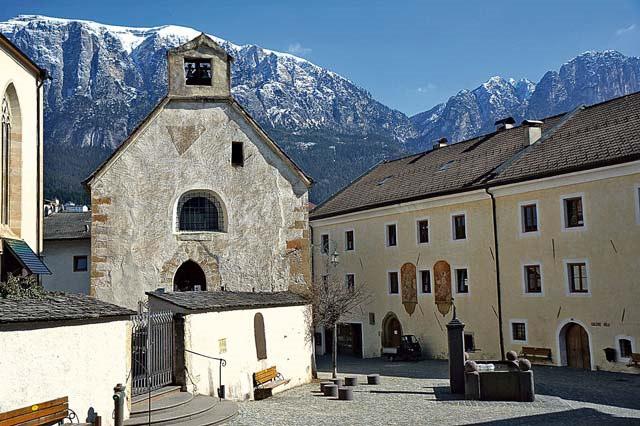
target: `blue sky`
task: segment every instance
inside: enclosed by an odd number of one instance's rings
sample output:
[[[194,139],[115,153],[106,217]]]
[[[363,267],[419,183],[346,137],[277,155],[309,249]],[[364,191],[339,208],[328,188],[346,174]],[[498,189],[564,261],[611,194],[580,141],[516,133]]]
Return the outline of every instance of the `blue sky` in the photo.
[[[132,26],[152,26],[170,24],[189,26],[240,44],[251,43],[276,50],[289,51],[335,71],[368,90],[380,101],[407,114],[412,114],[428,109],[464,88],[474,88],[493,75],[518,78],[526,77],[536,82],[548,69],[557,69],[562,63],[587,50],[616,49],[627,55],[640,56],[640,1],[626,0],[481,1],[463,0],[431,1],[351,1],[347,0],[299,1],[190,1],[142,0],[77,1],[71,0],[0,0],[0,21],[21,14],[40,14],[59,17],[95,20],[103,23]]]

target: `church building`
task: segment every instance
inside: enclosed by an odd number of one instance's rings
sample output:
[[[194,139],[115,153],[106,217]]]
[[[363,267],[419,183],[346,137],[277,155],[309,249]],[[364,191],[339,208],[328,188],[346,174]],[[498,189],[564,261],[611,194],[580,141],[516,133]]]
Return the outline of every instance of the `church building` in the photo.
[[[37,66],[34,62],[4,36],[0,35],[0,236],[2,240],[0,247],[0,280],[4,282],[9,275],[44,274],[50,273],[39,257],[42,251],[43,159],[43,85],[46,78],[46,71]]]
[[[193,40],[168,52],[168,93],[121,145],[85,182],[91,194],[92,208],[90,294],[100,299],[133,308],[146,297],[144,293],[161,289],[169,292],[194,291],[272,292],[288,290],[291,286],[309,284],[311,271],[309,250],[308,191],[311,180],[278,146],[234,99],[231,93],[231,66],[233,58],[208,36],[202,34]]]

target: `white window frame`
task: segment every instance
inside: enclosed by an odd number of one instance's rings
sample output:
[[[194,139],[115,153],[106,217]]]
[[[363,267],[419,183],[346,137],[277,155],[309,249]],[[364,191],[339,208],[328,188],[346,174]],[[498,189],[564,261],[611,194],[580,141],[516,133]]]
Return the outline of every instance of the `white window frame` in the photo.
[[[453,294],[458,295],[462,297],[466,297],[470,296],[471,292],[471,283],[470,276],[469,267],[465,265],[458,265],[460,266],[455,266],[451,268],[452,272],[454,276],[453,278],[454,284],[454,290]],[[458,292],[458,280],[457,271],[462,269],[466,269],[467,273],[467,277],[468,283],[467,282],[468,292],[464,293]]]
[[[510,319],[509,322],[509,328],[510,340],[512,344],[528,344],[529,331],[528,326],[528,321],[525,319]],[[515,323],[524,323],[525,327],[525,340],[520,340],[514,339],[513,332],[513,324]]]
[[[399,245],[399,232],[398,223],[397,221],[395,222],[389,222],[384,224],[384,235],[385,247],[390,249],[394,249],[398,247]],[[396,237],[396,244],[393,246],[389,245],[388,236],[388,227],[392,225],[396,226],[395,227],[396,233],[395,231]]]
[[[330,233],[323,233],[321,234],[320,235],[320,253],[323,255],[328,256],[331,251],[330,249],[331,243]],[[327,238],[327,250],[328,251],[324,252],[323,247],[323,237],[326,236]]]
[[[416,244],[419,246],[429,246],[431,242],[431,221],[430,217],[426,216],[427,217],[419,217],[415,219]],[[427,235],[429,240],[425,243],[420,241],[419,222],[421,221],[427,221],[428,223],[428,231]]]
[[[432,295],[434,290],[433,287],[433,275],[431,269],[427,268],[423,268],[425,269],[419,269],[417,272],[417,281],[419,289],[418,294],[421,295],[428,296]],[[431,292],[427,293],[423,292],[422,279],[421,279],[423,270],[424,271],[428,272],[430,280]]]
[[[614,346],[617,356],[617,362],[625,363],[629,363],[632,359],[629,357],[624,357],[620,356],[620,348],[619,341],[623,339],[630,340],[631,344],[632,353],[636,353],[636,344],[635,340],[632,336],[622,335],[617,335],[614,340],[615,344]]]
[[[387,286],[387,294],[390,296],[400,296],[401,287],[400,278],[400,271],[398,270],[393,269],[391,270],[387,270],[386,276]],[[391,293],[391,285],[390,274],[395,272],[397,274],[398,280],[398,292],[396,293]]]
[[[355,237],[355,230],[352,228],[348,228],[343,230],[344,244],[344,251],[347,252],[355,252],[356,248]],[[352,232],[353,234],[353,249],[349,250],[348,248],[347,250],[347,232]]]
[[[637,183],[634,187],[634,198],[635,202],[636,222],[639,226],[640,224],[640,183]]]
[[[522,262],[521,265],[522,287],[523,295],[527,297],[540,297],[544,296],[545,289],[544,282],[544,278],[542,262],[538,261],[528,261],[526,262]],[[528,284],[526,272],[526,266],[538,266],[540,270],[541,293],[534,293],[528,292]]]
[[[540,237],[541,225],[540,215],[539,200],[530,200],[528,201],[523,201],[518,203],[518,215],[519,219],[518,224],[518,234],[521,238],[524,237]],[[530,205],[535,205],[536,210],[537,226],[537,231],[533,231],[527,232],[524,231],[524,222],[523,207],[527,206]]]
[[[563,232],[568,232],[583,231],[587,229],[588,224],[587,215],[586,210],[587,212],[586,198],[584,193],[575,193],[569,194],[562,195],[560,200],[561,206],[560,205],[561,221],[561,228]],[[583,225],[576,227],[567,227],[567,222],[566,207],[565,200],[574,198],[581,198],[583,219]]]
[[[352,272],[347,272],[344,274],[345,280],[345,287],[348,288],[348,276],[351,275],[353,276],[354,282],[354,288],[355,290],[356,282],[356,274]]]
[[[579,259],[563,259],[563,271],[565,286],[566,295],[572,297],[591,297],[592,291],[593,280],[592,279],[590,265],[588,260],[584,258]],[[587,276],[587,280],[588,292],[571,292],[571,286],[569,276],[568,264],[572,264],[573,263],[584,263],[585,265]]]
[[[468,216],[466,211],[460,211],[458,212],[454,212],[450,214],[450,224],[451,242],[463,242],[469,240],[469,229]],[[455,239],[455,226],[454,217],[463,215],[465,219],[465,238],[461,239]]]

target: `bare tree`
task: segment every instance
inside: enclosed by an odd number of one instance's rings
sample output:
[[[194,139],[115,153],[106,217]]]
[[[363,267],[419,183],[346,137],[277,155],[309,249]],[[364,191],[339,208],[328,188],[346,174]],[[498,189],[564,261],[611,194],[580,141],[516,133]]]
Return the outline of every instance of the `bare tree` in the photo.
[[[353,283],[351,286],[343,277],[342,279],[335,273],[325,274],[315,280],[311,288],[311,298],[313,309],[313,325],[316,327],[324,327],[332,330],[332,376],[337,378],[337,325],[344,319],[361,311],[361,307],[369,303],[371,299],[371,294],[364,282]]]

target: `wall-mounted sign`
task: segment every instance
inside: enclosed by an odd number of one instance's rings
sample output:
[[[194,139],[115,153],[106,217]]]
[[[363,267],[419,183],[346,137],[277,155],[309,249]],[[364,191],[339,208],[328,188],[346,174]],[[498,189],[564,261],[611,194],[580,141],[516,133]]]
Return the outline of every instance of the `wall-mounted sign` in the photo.
[[[405,263],[401,268],[401,278],[402,302],[406,311],[410,316],[414,313],[417,302],[416,266],[411,263]]]
[[[433,268],[434,279],[435,283],[435,302],[440,313],[444,316],[450,311],[452,303],[451,272],[450,265],[445,261],[441,260],[436,262]]]

